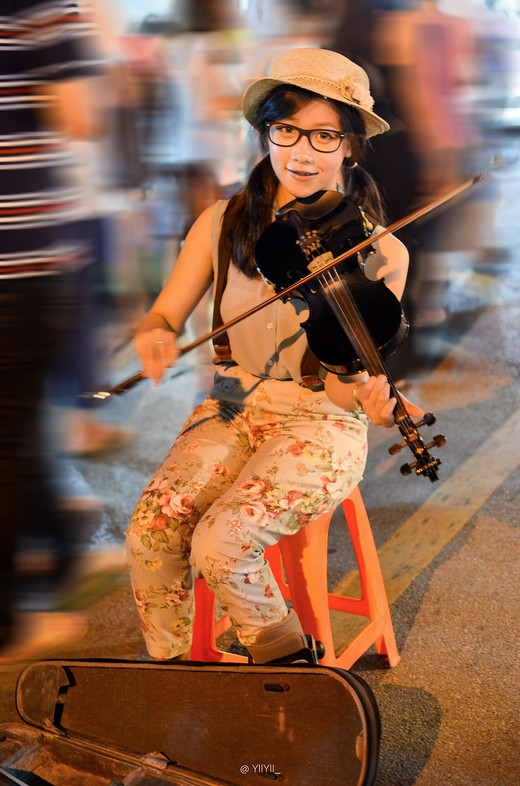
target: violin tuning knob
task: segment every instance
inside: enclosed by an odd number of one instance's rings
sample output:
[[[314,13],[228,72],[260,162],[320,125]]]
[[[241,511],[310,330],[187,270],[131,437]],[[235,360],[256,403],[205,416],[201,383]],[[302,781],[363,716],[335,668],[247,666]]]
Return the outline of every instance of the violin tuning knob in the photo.
[[[423,426],[424,425],[429,426],[433,425],[436,421],[436,418],[434,414],[430,412],[426,412],[423,417],[416,425],[417,429]]]
[[[434,446],[437,447],[441,447],[446,443],[446,439],[444,435],[440,434],[435,436],[430,444],[426,445],[428,449]]]
[[[390,455],[394,455],[400,452],[401,449],[406,446],[406,442],[404,441],[400,443],[397,443],[388,448],[388,452]]]
[[[411,464],[407,463],[401,466],[400,471],[402,475],[409,475],[414,472],[419,475],[419,474],[429,478],[431,482],[435,482],[439,477],[437,472],[437,468],[441,462],[437,459],[432,459],[419,467],[419,462],[415,462]]]
[[[388,452],[389,452],[391,456],[395,456],[395,454],[399,452],[403,446],[401,443],[401,445],[395,444],[388,448]]]

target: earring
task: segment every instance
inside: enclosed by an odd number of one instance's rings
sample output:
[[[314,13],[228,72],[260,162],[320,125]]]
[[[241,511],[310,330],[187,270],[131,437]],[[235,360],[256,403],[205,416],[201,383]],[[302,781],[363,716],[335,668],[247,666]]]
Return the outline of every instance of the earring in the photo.
[[[348,169],[352,169],[357,168],[358,164],[357,162],[351,163],[348,162],[352,161],[352,157],[345,157],[343,161],[343,163]]]

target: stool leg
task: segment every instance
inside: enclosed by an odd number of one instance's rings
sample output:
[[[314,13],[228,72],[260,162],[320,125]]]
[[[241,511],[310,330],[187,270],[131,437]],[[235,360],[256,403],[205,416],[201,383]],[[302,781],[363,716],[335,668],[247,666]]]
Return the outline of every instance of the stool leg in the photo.
[[[361,581],[361,598],[345,596],[328,592],[327,579],[327,553],[328,531],[333,512],[327,514],[312,522],[293,535],[282,538],[279,543],[294,609],[297,613],[304,630],[323,642],[326,654],[320,661],[322,665],[349,668],[374,644],[378,653],[386,655],[390,666],[395,666],[399,659],[387,598],[377,552],[367,514],[359,491],[357,487],[343,504],[343,510],[355,553]],[[335,652],[330,613],[331,610],[367,617],[367,624],[337,657]]]
[[[334,659],[334,646],[330,622],[327,586],[327,534],[332,512],[329,512],[302,528],[293,535],[282,538],[279,543],[289,587],[292,588],[291,596],[293,607],[297,614],[305,632],[313,635],[315,639],[321,641],[325,648],[325,655],[320,662],[324,665],[332,665]]]
[[[376,647],[376,651],[387,656],[390,666],[395,666],[399,661],[400,657],[398,652],[383,578],[378,555],[367,513],[358,488],[356,488],[347,500],[343,501],[343,508],[358,565],[362,590],[362,597],[366,604],[367,609],[366,616],[375,623],[372,635],[372,641]],[[373,637],[374,631],[377,637]]]

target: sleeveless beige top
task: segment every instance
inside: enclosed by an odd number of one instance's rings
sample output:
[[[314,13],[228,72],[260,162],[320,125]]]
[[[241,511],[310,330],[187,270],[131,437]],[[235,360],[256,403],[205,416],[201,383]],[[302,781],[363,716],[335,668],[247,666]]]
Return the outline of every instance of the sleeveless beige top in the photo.
[[[283,303],[280,299],[251,315],[227,331],[233,360],[248,372],[261,378],[290,379],[301,383],[301,363],[308,345],[305,332],[300,325],[308,315],[308,308],[304,300],[295,298]],[[253,279],[247,277],[230,263],[227,282],[221,302],[221,315],[224,323],[275,295],[274,288],[261,277]],[[220,200],[215,207],[213,215],[212,240],[212,256],[215,281],[218,269],[218,246],[223,214],[228,201]]]

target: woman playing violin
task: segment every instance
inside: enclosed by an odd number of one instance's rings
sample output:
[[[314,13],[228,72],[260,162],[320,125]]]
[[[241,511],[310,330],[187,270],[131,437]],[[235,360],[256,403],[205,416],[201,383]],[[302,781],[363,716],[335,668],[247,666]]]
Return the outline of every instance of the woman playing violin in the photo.
[[[309,643],[294,612],[288,610],[264,556],[264,549],[342,502],[362,479],[366,459],[368,423],[392,426],[395,403],[386,378],[362,373],[347,378],[322,370],[322,383],[306,386],[302,366],[307,347],[302,299],[297,297],[274,302],[228,330],[229,356],[218,364],[212,393],[195,409],[138,502],[127,533],[130,574],[148,651],[153,658],[189,657],[193,611],[193,578],[202,574],[233,622],[239,639],[256,663],[298,659]],[[343,192],[360,206],[375,227],[383,221],[377,187],[360,165],[367,138],[389,128],[373,111],[367,76],[362,69],[338,53],[317,49],[293,49],[274,59],[269,77],[256,80],[244,91],[243,108],[246,119],[258,132],[264,156],[254,168],[245,187],[228,201],[219,201],[203,213],[190,230],[172,274],[136,333],[135,344],[145,375],[157,382],[178,357],[177,338],[190,314],[217,276],[219,239],[223,232],[230,249],[231,261],[220,307],[225,322],[272,296],[272,289],[259,273],[255,261],[255,247],[262,232],[274,221],[275,212],[288,202],[323,190]],[[382,279],[399,299],[405,286],[408,258],[405,247],[389,234],[373,245],[376,252],[367,257],[365,273],[369,279]],[[420,408],[406,403],[410,416],[422,415]]]

